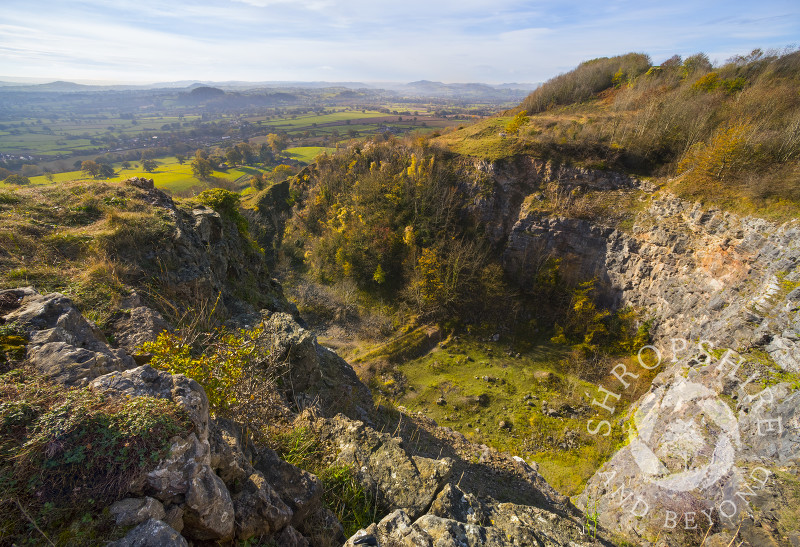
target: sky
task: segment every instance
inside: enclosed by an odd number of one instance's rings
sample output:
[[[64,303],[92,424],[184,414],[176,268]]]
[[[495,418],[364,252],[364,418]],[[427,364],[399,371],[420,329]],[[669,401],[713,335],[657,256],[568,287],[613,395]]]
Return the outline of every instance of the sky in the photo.
[[[800,3],[796,0],[661,0],[657,2],[620,0],[589,1],[449,0],[0,0],[0,80],[23,79],[142,83],[182,81],[252,81],[409,82],[423,79],[447,82],[541,82],[569,70],[584,60],[636,51],[650,54],[654,65],[675,54],[686,56],[702,51],[718,62],[759,47],[765,49],[800,45]]]

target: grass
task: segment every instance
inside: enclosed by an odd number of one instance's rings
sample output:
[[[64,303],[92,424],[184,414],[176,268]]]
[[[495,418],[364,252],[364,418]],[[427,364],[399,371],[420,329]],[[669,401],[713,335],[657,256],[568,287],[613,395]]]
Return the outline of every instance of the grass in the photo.
[[[570,374],[565,365],[566,348],[548,343],[525,345],[520,343],[520,358],[507,355],[507,344],[486,342],[470,336],[462,336],[456,341],[448,341],[426,355],[403,363],[395,367],[384,367],[383,372],[371,379],[373,390],[412,413],[419,411],[443,425],[461,432],[472,442],[488,445],[538,463],[540,472],[553,487],[567,495],[575,495],[581,491],[585,483],[625,440],[622,426],[615,426],[612,436],[590,435],[587,430],[588,419],[596,418],[588,394],[597,394],[597,387]],[[627,407],[648,387],[648,379],[643,376],[617,406],[615,417],[623,416]],[[607,378],[597,384],[611,385]],[[634,365],[628,362],[628,369],[633,370]]]
[[[325,153],[330,153],[335,152],[336,148],[316,146],[305,146],[301,147],[295,147],[286,149],[285,154],[289,157],[296,160],[307,163],[312,163],[318,155]]]
[[[345,537],[349,537],[359,530],[378,520],[384,516],[378,509],[372,495],[366,491],[357,479],[355,472],[350,466],[330,462],[336,455],[326,453],[325,448],[312,431],[306,428],[276,430],[272,436],[273,447],[283,460],[317,475],[323,484],[323,505],[332,511],[343,525]],[[323,538],[322,544],[328,544],[331,538]]]
[[[71,389],[49,382],[31,369],[17,368],[0,376],[0,488],[4,495],[0,503],[4,510],[0,522],[0,541],[23,545],[42,544],[42,539],[57,545],[97,544],[123,535],[124,531],[114,526],[107,509],[110,504],[124,496],[131,484],[157,465],[158,461],[168,453],[171,436],[189,433],[191,427],[187,413],[170,400],[145,397],[114,399],[95,393],[87,388]]]

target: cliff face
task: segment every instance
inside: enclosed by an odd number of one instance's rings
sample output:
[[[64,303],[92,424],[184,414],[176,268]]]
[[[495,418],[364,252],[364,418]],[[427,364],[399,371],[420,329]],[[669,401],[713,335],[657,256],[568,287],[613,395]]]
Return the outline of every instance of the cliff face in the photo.
[[[547,258],[557,258],[567,282],[596,278],[607,306],[631,306],[652,323],[653,347],[643,350],[644,355],[661,357],[651,390],[624,416],[614,415],[614,401],[643,370],[616,369],[618,377],[586,397],[596,414],[587,423],[587,430],[627,426],[629,442],[592,478],[576,503],[589,514],[596,514],[601,525],[640,543],[657,539],[680,546],[707,533],[726,543],[739,527],[739,540],[754,545],[786,544],[799,539],[794,531],[796,512],[776,500],[790,501],[797,486],[797,428],[798,372],[800,368],[800,269],[800,225],[796,220],[782,225],[707,209],[629,178],[573,169],[556,170],[528,159],[491,166],[476,164],[477,171],[490,174],[498,191],[483,198],[474,184],[474,212],[485,221],[502,254],[506,271],[525,286]],[[627,202],[628,218],[597,212],[589,207],[574,207],[582,195],[596,202]],[[566,197],[567,204],[553,203],[559,196]]]

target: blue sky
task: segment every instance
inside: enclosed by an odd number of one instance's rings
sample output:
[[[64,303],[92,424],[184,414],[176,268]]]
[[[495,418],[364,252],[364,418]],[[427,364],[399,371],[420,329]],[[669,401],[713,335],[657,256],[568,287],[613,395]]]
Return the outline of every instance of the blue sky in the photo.
[[[649,54],[655,64],[677,53],[684,56],[703,51],[719,63],[735,54],[746,54],[754,48],[782,48],[800,43],[800,4],[797,0],[729,1],[678,0],[654,2],[621,0],[569,2],[554,1],[484,0],[3,0],[0,21],[0,77],[133,82],[157,82],[183,80],[221,81],[232,80],[263,81],[410,81],[425,79],[452,82],[540,82],[570,69],[586,59],[635,51]]]

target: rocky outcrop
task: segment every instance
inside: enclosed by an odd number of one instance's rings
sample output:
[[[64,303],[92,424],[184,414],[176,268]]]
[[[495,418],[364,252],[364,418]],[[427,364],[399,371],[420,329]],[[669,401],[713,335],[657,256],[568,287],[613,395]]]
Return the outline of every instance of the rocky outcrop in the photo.
[[[414,519],[427,512],[437,494],[449,478],[452,462],[450,458],[436,460],[415,456],[410,456],[402,446],[402,441],[386,433],[380,433],[360,422],[339,415],[329,420],[324,419],[310,421],[307,426],[316,430],[323,441],[333,446],[337,454],[336,461],[353,468],[365,491],[375,494],[378,504],[387,510],[402,509]]]
[[[559,259],[561,278],[573,283],[595,278],[605,304],[612,307],[630,306],[651,323],[654,349],[644,349],[658,362],[651,390],[624,416],[614,414],[614,403],[630,382],[645,372],[644,368],[617,369],[618,377],[597,387],[587,400],[594,412],[587,427],[627,428],[630,440],[591,480],[575,504],[598,518],[600,525],[637,543],[659,536],[666,545],[680,545],[700,539],[709,528],[708,540],[761,545],[786,544],[792,528],[790,513],[770,501],[796,488],[797,440],[790,424],[796,424],[797,383],[794,375],[800,368],[800,225],[797,220],[779,225],[760,219],[742,217],[689,202],[629,178],[584,171],[549,178],[541,175],[534,160],[517,159],[490,166],[478,165],[476,170],[490,176],[494,190],[475,200],[473,211],[487,223],[489,233],[502,248],[504,269],[524,286],[535,279],[539,267],[549,258]],[[615,200],[620,191],[636,198],[628,212],[634,222],[620,223],[601,215],[571,214],[569,208],[537,206],[548,183],[548,196],[574,196],[593,188],[599,200]]]
[[[264,331],[270,347],[272,357],[286,373],[286,396],[299,412],[308,407],[315,407],[329,417],[340,412],[352,418],[368,421],[372,407],[372,398],[368,388],[359,380],[351,366],[335,353],[320,345],[313,333],[304,328],[288,313],[272,313],[264,319]]]
[[[31,287],[0,291],[0,300],[3,304],[1,317],[4,323],[14,323],[27,334],[28,341],[26,359],[45,376],[59,383],[70,386],[84,386],[95,377],[114,371],[135,367],[133,359],[123,351],[111,348],[98,328],[82,316],[70,299],[58,293],[41,295]]]
[[[442,545],[453,545],[473,547],[483,546],[532,545],[551,547],[602,545],[590,537],[581,525],[545,510],[507,503],[499,503],[491,499],[480,500],[449,484],[438,496],[430,512],[414,520],[405,511],[398,509],[383,518],[380,522],[358,532],[347,541],[346,546],[365,545],[431,547]]]

